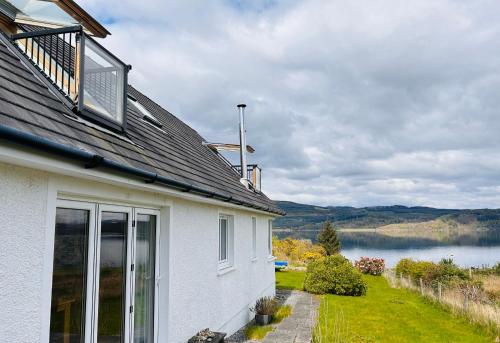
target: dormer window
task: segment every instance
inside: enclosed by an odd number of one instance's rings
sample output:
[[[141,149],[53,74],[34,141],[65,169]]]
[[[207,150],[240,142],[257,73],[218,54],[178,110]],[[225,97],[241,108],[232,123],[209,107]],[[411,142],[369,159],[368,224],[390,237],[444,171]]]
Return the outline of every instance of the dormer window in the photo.
[[[80,98],[78,102],[78,110],[89,115],[96,115],[101,116],[123,127],[125,123],[126,104],[125,91],[128,68],[125,64],[115,57],[91,38],[83,34],[81,48],[84,57],[81,61],[80,69],[83,64],[83,73],[80,85],[84,90],[79,92]]]
[[[130,101],[130,102],[139,112],[143,117],[141,118],[154,126],[158,128],[162,128],[162,125],[145,107],[138,102],[136,98],[129,94],[128,97]]]
[[[117,58],[84,32],[81,26],[53,29],[25,26],[26,32],[12,35],[12,39],[18,47],[45,76],[51,83],[51,87],[55,87],[66,98],[73,110],[77,111],[82,117],[119,132],[124,131],[126,126],[126,99],[127,75],[130,67]]]

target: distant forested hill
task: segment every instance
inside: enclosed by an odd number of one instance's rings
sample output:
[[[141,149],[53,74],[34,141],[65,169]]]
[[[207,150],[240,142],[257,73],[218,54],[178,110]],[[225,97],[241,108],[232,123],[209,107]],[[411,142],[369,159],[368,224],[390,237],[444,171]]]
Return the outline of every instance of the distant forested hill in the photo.
[[[448,222],[454,222],[462,224],[470,224],[481,227],[494,228],[500,228],[500,209],[481,209],[473,210],[439,209],[427,207],[409,207],[397,205],[393,206],[381,206],[360,208],[336,206],[330,206],[324,207],[312,205],[302,204],[286,201],[277,201],[278,205],[287,212],[286,216],[276,219],[274,223],[274,228],[281,228],[304,229],[308,230],[321,228],[323,222],[330,219],[337,228],[375,228],[391,224],[425,222],[439,219]]]

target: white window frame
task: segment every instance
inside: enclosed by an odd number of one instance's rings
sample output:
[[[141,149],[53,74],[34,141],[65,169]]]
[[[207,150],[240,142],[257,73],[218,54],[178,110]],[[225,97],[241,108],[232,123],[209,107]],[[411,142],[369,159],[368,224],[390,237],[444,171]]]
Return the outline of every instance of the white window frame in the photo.
[[[251,217],[252,229],[252,243],[251,249],[252,247],[251,254],[251,261],[256,261],[257,259],[257,218],[253,216]]]
[[[98,327],[99,321],[98,315],[99,303],[100,269],[101,235],[102,213],[107,212],[126,213],[128,225],[127,228],[127,241],[126,272],[125,292],[124,295],[125,298],[124,307],[125,316],[123,334],[125,343],[129,342],[127,339],[131,330],[130,326],[132,315],[129,310],[132,302],[131,298],[133,294],[131,291],[131,281],[132,277],[131,273],[132,255],[132,235],[133,237],[132,229],[133,215],[131,207],[120,206],[104,204],[97,204],[98,209],[97,214],[97,233],[95,246],[96,255],[94,273],[94,303],[93,324],[91,328],[93,331],[93,342],[97,342]]]
[[[85,316],[84,335],[84,343],[91,343],[93,340],[93,334],[94,330],[93,325],[93,309],[95,296],[94,291],[95,275],[94,268],[96,259],[95,252],[95,248],[97,237],[97,227],[96,223],[97,219],[97,206],[95,203],[75,201],[57,199],[56,208],[62,208],[80,210],[85,210],[89,211],[89,221],[87,250],[87,268],[85,298],[85,312],[83,315]],[[52,289],[49,297],[52,297]],[[54,252],[52,255],[52,260],[54,257]],[[50,317],[48,322],[50,327]]]
[[[150,214],[156,216],[156,231],[155,272],[154,317],[153,331],[154,342],[158,343],[159,317],[159,283],[161,278],[160,273],[160,228],[161,212],[156,209],[150,209],[133,206],[113,205],[101,202],[90,202],[75,200],[69,200],[57,199],[56,204],[56,208],[63,208],[89,211],[88,245],[87,260],[86,291],[84,339],[84,343],[90,343],[97,342],[99,275],[100,247],[101,212],[114,212],[127,213],[128,217],[127,251],[125,296],[124,339],[124,343],[133,343],[134,336],[133,331],[134,316],[135,312],[130,313],[129,309],[134,303],[134,295],[135,271],[130,270],[132,263],[135,263],[135,253],[132,242],[135,241],[135,230],[137,214]],[[50,317],[48,322],[50,326]]]
[[[267,231],[268,229],[267,236],[267,241],[268,257],[269,259],[273,259],[274,258],[272,250],[273,246],[272,245],[272,235],[273,221],[274,220],[270,219],[268,221],[268,226]]]
[[[136,240],[136,232],[138,215],[152,215],[156,216],[155,258],[155,289],[153,297],[154,302],[153,331],[154,342],[158,342],[159,324],[159,289],[161,277],[160,274],[160,239],[161,227],[160,222],[161,218],[161,214],[159,210],[140,208],[133,208],[134,212],[133,239],[134,243]],[[131,302],[135,307],[135,269],[134,271],[134,275],[131,276],[132,287],[131,292]],[[134,333],[134,318],[136,311],[133,311],[130,320],[131,327],[130,332]],[[136,262],[136,253],[134,248],[132,253],[133,255],[132,260],[135,266]],[[131,342],[133,343],[133,335]]]
[[[218,269],[221,270],[230,268],[234,267],[234,217],[231,215],[223,214],[219,214],[218,225]],[[222,245],[221,247],[222,238],[221,234],[222,232],[221,227],[221,223],[224,219],[226,222],[226,231],[225,235],[226,249],[226,254],[225,259],[221,259],[221,253]]]

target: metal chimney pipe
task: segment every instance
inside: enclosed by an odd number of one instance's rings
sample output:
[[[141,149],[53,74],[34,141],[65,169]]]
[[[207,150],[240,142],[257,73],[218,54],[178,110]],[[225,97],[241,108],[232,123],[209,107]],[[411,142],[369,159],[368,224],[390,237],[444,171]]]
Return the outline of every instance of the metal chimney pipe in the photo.
[[[244,185],[248,187],[247,170],[246,144],[246,133],[244,119],[244,113],[246,104],[240,104],[236,106],[239,110],[239,118],[240,140],[240,150],[241,172],[241,181]]]

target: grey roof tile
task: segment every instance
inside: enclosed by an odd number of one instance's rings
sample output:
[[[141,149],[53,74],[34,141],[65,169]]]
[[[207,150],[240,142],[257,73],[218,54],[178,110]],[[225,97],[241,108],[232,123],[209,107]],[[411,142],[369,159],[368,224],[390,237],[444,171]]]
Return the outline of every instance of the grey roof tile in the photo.
[[[125,137],[121,137],[90,125],[78,119],[37,77],[44,77],[33,75],[10,50],[8,46],[0,42],[0,125],[7,126],[48,139],[59,144],[86,150],[127,166],[133,167],[156,173],[172,180],[189,184],[204,190],[227,197],[232,197],[233,201],[250,207],[254,207],[275,213],[282,213],[275,203],[263,194],[248,190],[240,183],[238,174],[219,156],[203,144],[204,140],[196,131],[133,87],[129,85],[128,92],[143,105],[162,125],[161,131],[142,119],[143,115],[133,106],[127,106],[127,131]]]

